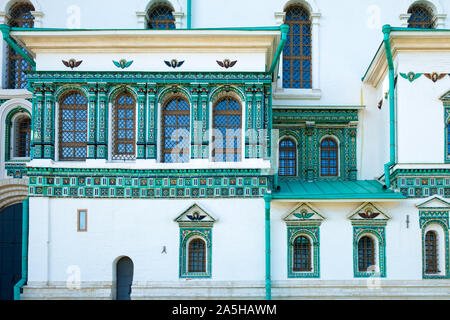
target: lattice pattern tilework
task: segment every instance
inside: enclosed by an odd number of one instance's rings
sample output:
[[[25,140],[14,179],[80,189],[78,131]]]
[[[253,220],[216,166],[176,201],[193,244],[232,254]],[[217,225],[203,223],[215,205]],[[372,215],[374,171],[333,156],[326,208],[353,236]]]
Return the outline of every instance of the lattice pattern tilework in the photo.
[[[425,198],[434,195],[438,195],[446,198],[450,198],[450,171],[446,169],[422,170],[416,169],[413,170],[404,169],[400,170],[396,170],[393,174],[393,187],[400,190],[403,195],[409,198]]]
[[[175,29],[175,20],[172,14],[172,10],[169,6],[165,5],[158,5],[149,10],[148,17],[148,29]]]
[[[180,227],[180,251],[179,258],[180,256],[179,267],[179,278],[210,278],[212,275],[212,225],[207,227],[192,227],[188,228]],[[206,270],[203,272],[189,272],[188,265],[189,261],[188,256],[188,245],[189,239],[197,238],[202,240],[206,245]]]
[[[12,176],[14,178],[21,178],[26,175],[26,170],[25,165],[26,167],[26,162],[24,161],[16,161],[12,162],[9,162],[5,163],[5,167],[8,176]]]

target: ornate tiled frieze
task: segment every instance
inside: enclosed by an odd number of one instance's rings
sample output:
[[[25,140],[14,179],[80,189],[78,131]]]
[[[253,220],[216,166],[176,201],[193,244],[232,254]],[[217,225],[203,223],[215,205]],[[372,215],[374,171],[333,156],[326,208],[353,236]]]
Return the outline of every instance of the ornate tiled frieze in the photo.
[[[135,170],[81,169],[52,169],[28,168],[27,174],[29,178],[29,195],[38,197],[75,198],[256,198],[264,196],[268,183],[268,177],[261,176],[259,170],[244,169],[240,170]]]
[[[6,171],[8,176],[12,176],[14,178],[21,178],[26,175],[26,162],[22,161],[11,161],[5,163],[5,169]]]
[[[450,170],[442,168],[444,169],[399,169],[394,171],[392,178],[394,188],[399,189],[404,196],[411,198],[425,198],[430,196],[437,195],[447,198],[450,198]]]

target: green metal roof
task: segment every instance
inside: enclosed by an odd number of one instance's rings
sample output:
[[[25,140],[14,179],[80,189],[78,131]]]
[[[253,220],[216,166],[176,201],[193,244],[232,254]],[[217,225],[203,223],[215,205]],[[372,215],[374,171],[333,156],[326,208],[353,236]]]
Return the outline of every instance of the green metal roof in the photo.
[[[389,189],[384,189],[382,184],[375,180],[338,181],[321,181],[307,182],[298,178],[280,178],[278,183],[280,188],[272,193],[272,199],[310,199],[314,200],[351,199],[407,199],[401,193],[395,192]]]

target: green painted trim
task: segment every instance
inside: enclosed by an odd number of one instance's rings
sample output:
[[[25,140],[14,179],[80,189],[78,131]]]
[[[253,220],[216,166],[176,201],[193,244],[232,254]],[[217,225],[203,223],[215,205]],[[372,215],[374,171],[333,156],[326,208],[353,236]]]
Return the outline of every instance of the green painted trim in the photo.
[[[416,28],[398,27],[391,27],[391,31],[415,31],[438,32],[442,32],[442,31],[446,32],[450,32],[450,29],[426,29]]]
[[[384,165],[385,177],[385,184],[388,189],[391,185],[390,173],[390,169],[395,163],[395,152],[396,154],[395,145],[395,134],[396,136],[395,127],[395,80],[394,67],[391,47],[390,42],[390,34],[392,29],[390,25],[385,25],[382,30],[384,35],[384,42],[386,53],[389,71],[389,90],[390,130],[390,161]]]
[[[264,194],[265,208],[265,296],[266,300],[271,300],[271,247],[270,216],[270,203],[272,199],[271,194]]]
[[[28,244],[29,210],[29,199],[27,198],[23,201],[22,216],[23,214],[22,229],[22,266],[21,279],[14,286],[14,300],[20,300],[20,290],[22,286],[26,283],[28,276]]]
[[[9,26],[5,24],[0,24],[0,31],[2,32],[3,38],[7,43],[9,45],[20,55],[29,63],[32,65],[34,71],[36,66],[36,62],[27,54],[25,50],[19,47],[10,37],[10,32],[14,29]],[[28,30],[32,30],[32,28],[23,28],[21,29]]]
[[[192,0],[187,0],[187,29],[191,30],[192,13],[191,8],[192,10]]]
[[[372,59],[364,75],[361,79],[361,80],[363,83],[365,79],[376,58],[382,47],[384,42],[382,41],[379,46],[377,50],[376,49],[376,53]]]
[[[305,225],[293,226],[288,227],[287,234],[287,246],[288,264],[287,266],[288,278],[320,278],[320,230],[319,226],[313,226],[306,224],[309,222],[305,221]],[[294,242],[297,237],[303,235],[305,235],[309,237],[311,241],[311,259],[312,271],[293,271],[293,260],[294,256],[293,251]]]
[[[353,226],[353,257],[354,277],[357,278],[379,278],[377,277],[386,278],[386,255],[385,222],[381,224],[373,223],[375,221],[365,222],[368,224],[362,225],[358,225],[357,221],[352,222]],[[376,237],[378,241],[378,260],[376,265],[378,269],[378,272],[374,271],[359,271],[358,254],[358,243],[361,237],[367,234],[370,234]]]
[[[281,40],[278,46],[272,62],[271,66],[269,70],[269,73],[273,73],[277,65],[279,60],[286,41],[287,39],[287,34],[289,31],[289,26],[285,24],[284,24],[280,26],[281,34]]]
[[[14,27],[10,27],[11,31],[29,31],[33,32],[52,31],[76,32],[97,31],[138,31],[153,32],[159,32],[163,30],[155,29],[108,29],[79,29],[57,28],[30,28]],[[185,30],[200,31],[215,31],[213,30],[222,31],[273,31],[277,31],[281,28],[277,26],[264,26],[262,27],[233,27],[211,28],[195,28],[187,29],[189,28],[173,29],[168,29],[163,31],[173,32]]]
[[[193,227],[180,227],[180,251],[179,255],[180,259],[179,266],[179,278],[193,278],[197,279],[206,278],[212,278],[212,227],[205,227],[195,226],[194,227],[195,223],[193,223]],[[188,253],[187,244],[189,239],[196,237],[202,239],[206,244],[206,272],[188,272],[187,265],[187,257]]]

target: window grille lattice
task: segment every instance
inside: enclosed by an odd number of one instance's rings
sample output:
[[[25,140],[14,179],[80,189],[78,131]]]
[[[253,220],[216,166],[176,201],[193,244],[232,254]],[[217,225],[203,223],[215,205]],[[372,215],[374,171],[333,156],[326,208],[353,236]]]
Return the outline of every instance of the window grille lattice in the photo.
[[[296,146],[293,140],[289,138],[285,138],[280,141],[279,154],[279,176],[296,176],[296,152],[297,154]]]
[[[425,272],[428,273],[438,273],[437,247],[437,237],[435,232],[433,231],[428,231],[425,236]]]
[[[22,116],[16,120],[15,131],[15,145],[14,143],[15,148],[14,153],[15,157],[30,157],[31,130],[31,119],[26,116]]]
[[[129,92],[125,92],[118,95],[115,100],[114,114],[113,149],[112,160],[131,160],[135,159],[136,133],[135,127],[136,109],[135,101]]]
[[[213,138],[213,145],[214,147],[212,153],[214,161],[235,162],[241,161],[241,149],[242,123],[241,106],[239,102],[230,98],[226,98],[219,101],[215,106],[213,112],[213,121],[214,125]]]
[[[321,157],[320,156],[321,166],[321,176],[338,176],[338,146],[335,140],[329,138],[325,138],[321,143],[320,151]]]
[[[59,160],[85,160],[87,156],[87,152],[86,148],[87,144],[87,100],[83,95],[78,92],[70,92],[62,97],[60,104],[59,127]]]
[[[13,89],[26,88],[27,84],[25,71],[32,71],[32,66],[21,56],[13,49],[10,47],[8,47],[8,88]],[[34,24],[34,17],[31,13],[31,11],[34,11],[34,7],[30,4],[20,3],[13,7],[10,11],[10,16],[9,25],[12,27],[33,28]]]
[[[407,12],[411,14],[411,15],[408,21],[408,28],[430,29],[434,28],[434,20],[433,16],[430,11],[426,8],[422,6],[414,6]]]
[[[295,239],[293,246],[293,271],[311,271],[311,246],[310,242],[308,238],[304,236],[300,236]]]
[[[148,17],[148,29],[175,29],[175,20],[172,13],[174,11],[168,6],[157,6],[149,10]]]
[[[190,107],[188,102],[182,98],[174,98],[165,105],[163,111],[163,125],[162,158],[162,162],[170,163],[189,162],[190,148],[189,140],[190,132]]]
[[[188,251],[188,272],[206,272],[206,249],[205,242],[200,239],[195,239],[190,241]]]
[[[375,251],[374,242],[370,237],[364,236],[359,240],[358,245],[358,268],[360,272],[364,272],[369,271],[368,268],[375,265]]]
[[[312,79],[311,75],[312,71],[311,60],[311,44],[312,40],[310,15],[306,9],[300,6],[291,6],[286,11],[285,23],[289,26],[289,32],[283,51],[283,88],[312,88]]]

